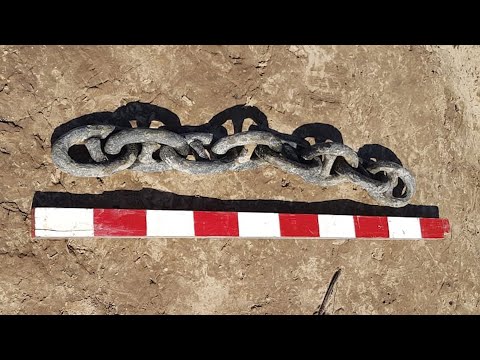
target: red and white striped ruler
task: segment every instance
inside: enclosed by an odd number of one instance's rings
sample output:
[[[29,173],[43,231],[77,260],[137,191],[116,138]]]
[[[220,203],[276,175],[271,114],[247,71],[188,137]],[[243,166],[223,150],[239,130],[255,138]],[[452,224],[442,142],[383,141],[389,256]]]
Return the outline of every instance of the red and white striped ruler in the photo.
[[[229,237],[252,238],[304,238],[327,239],[440,239],[451,230],[447,219],[429,218],[337,215],[315,214],[295,214],[248,212],[187,211],[179,210],[97,209],[74,208],[33,208],[32,236],[45,238],[84,237]]]

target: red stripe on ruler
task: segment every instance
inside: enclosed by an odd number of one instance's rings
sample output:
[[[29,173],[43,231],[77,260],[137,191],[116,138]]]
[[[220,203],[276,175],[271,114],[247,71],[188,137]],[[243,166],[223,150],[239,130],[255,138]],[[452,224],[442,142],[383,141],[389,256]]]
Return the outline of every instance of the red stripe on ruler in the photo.
[[[355,233],[357,238],[389,238],[389,232],[388,221],[387,217],[367,216],[354,216]]]
[[[281,237],[319,237],[319,230],[318,215],[314,214],[281,214],[280,212],[279,217],[280,229],[280,233]]]
[[[239,236],[238,216],[238,212],[224,212],[202,211],[194,211],[194,222],[195,236]]]
[[[450,227],[449,223],[447,219],[431,218],[420,218],[420,223],[422,238],[439,239],[444,238],[444,233],[450,233]]]
[[[94,209],[94,236],[146,236],[146,210],[126,209]]]

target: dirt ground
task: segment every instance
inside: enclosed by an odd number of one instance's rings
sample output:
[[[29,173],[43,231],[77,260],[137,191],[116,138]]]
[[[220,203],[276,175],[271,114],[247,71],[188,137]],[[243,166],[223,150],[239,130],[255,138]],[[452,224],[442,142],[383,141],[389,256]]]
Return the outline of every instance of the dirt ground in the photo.
[[[320,304],[333,273],[340,267],[342,272],[327,307],[327,314],[456,314],[479,313],[480,217],[477,201],[480,182],[480,47],[460,46],[29,46],[0,46],[0,314],[312,314]],[[288,134],[303,124],[318,122],[331,124],[342,132],[344,143],[357,150],[365,144],[381,144],[392,150],[417,179],[417,191],[411,204],[437,206],[441,216],[450,219],[452,233],[443,241],[357,241],[178,239],[33,240],[30,235],[32,198],[36,192],[65,192],[77,194],[100,194],[106,191],[152,189],[184,195],[225,199],[255,199],[317,202],[342,198],[375,205],[366,193],[348,184],[324,189],[304,183],[301,179],[271,168],[214,176],[191,176],[175,172],[160,174],[144,174],[125,171],[106,178],[77,178],[56,170],[50,156],[50,139],[57,126],[85,114],[114,110],[134,100],[165,107],[177,115],[184,126],[207,123],[215,114],[240,103],[258,107],[267,117],[271,128]]]

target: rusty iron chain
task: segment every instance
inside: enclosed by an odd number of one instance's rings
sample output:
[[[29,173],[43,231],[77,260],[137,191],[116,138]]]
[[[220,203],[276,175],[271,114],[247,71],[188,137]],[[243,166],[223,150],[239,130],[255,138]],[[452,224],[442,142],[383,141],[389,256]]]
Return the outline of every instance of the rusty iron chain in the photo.
[[[248,130],[221,137],[214,141],[215,128],[199,127],[198,131],[179,133],[164,128],[122,128],[111,125],[87,125],[71,130],[56,140],[52,145],[52,158],[55,165],[63,171],[72,175],[83,177],[104,177],[127,169],[144,172],[161,172],[173,169],[190,174],[214,174],[229,171],[240,171],[252,169],[270,164],[284,171],[301,177],[304,181],[325,187],[349,181],[366,190],[370,196],[380,204],[393,207],[406,206],[414,194],[416,186],[415,179],[408,170],[394,162],[363,159],[351,148],[341,143],[325,142],[312,145],[305,139],[253,125]],[[74,160],[69,153],[73,145],[85,145],[91,158],[87,163]]]

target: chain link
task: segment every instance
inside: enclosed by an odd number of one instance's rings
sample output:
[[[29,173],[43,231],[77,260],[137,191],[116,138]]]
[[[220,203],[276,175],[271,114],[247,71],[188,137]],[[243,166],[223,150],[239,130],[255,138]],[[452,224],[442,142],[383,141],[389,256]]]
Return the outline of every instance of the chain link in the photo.
[[[241,171],[253,169],[270,164],[284,171],[298,176],[307,182],[326,187],[349,181],[366,190],[370,196],[380,204],[395,207],[405,206],[414,194],[416,186],[415,179],[409,171],[395,162],[385,161],[374,161],[360,158],[354,150],[344,144],[336,142],[323,142],[310,145],[306,139],[293,135],[283,134],[267,128],[253,125],[247,130],[218,138],[218,130],[207,126],[187,127],[191,132],[178,133],[162,128],[120,128],[113,125],[88,125],[73,129],[56,140],[52,145],[52,159],[56,166],[65,172],[76,176],[87,177],[104,177],[127,169],[144,172],[161,172],[173,169],[190,174],[214,174],[229,171]],[[73,159],[69,152],[74,145],[84,145],[91,158],[89,162],[80,162]]]

